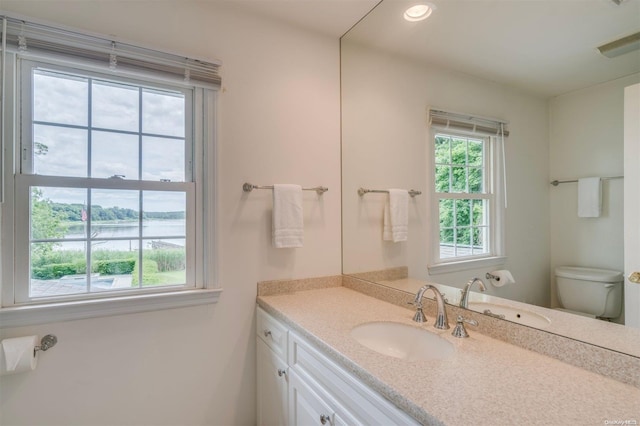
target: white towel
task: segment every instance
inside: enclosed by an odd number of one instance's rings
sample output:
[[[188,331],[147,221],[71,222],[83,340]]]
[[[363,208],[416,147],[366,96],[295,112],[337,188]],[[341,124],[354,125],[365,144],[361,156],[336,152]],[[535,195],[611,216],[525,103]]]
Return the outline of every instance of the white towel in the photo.
[[[272,230],[273,242],[273,247],[280,248],[303,247],[303,219],[302,196],[302,187],[299,185],[283,184],[275,184],[273,191],[273,226]]]
[[[407,240],[408,232],[408,207],[409,195],[407,190],[399,189],[389,189],[389,196],[384,209],[383,240],[388,241],[398,242]]]
[[[590,177],[586,178],[578,179],[578,217],[584,218],[595,217],[600,217],[601,213],[601,179],[598,177]]]

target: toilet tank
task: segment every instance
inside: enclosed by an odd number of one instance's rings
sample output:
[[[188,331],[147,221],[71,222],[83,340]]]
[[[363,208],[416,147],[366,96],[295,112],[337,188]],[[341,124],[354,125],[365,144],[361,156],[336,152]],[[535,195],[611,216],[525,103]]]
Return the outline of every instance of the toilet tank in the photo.
[[[621,314],[623,283],[623,275],[620,271],[579,267],[565,267],[556,268],[555,273],[558,298],[565,309],[589,314],[605,318],[616,318]]]

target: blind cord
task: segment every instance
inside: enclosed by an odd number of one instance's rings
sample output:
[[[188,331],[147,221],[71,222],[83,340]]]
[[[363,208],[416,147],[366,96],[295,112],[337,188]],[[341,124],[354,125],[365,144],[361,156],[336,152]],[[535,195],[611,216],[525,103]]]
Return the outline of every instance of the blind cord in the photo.
[[[500,122],[501,140],[502,161],[503,189],[504,194],[503,196],[504,200],[504,204],[505,210],[507,207],[507,183],[506,160],[506,151],[505,147],[504,128],[504,124]]]

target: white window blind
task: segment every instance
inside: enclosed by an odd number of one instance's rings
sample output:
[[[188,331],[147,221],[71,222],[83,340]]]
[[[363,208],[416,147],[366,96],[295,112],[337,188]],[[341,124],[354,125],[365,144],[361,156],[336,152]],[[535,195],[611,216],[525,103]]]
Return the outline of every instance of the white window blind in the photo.
[[[141,311],[216,302],[221,289],[214,286],[214,188],[210,178],[214,158],[216,93],[221,83],[218,61],[204,61],[115,41],[102,36],[0,14],[1,127],[0,138],[0,200],[2,236],[2,261],[0,327]],[[154,220],[165,228],[152,230],[147,226]],[[12,309],[29,305],[29,310]]]
[[[193,86],[220,88],[221,79],[218,73],[220,62],[195,59],[136,46],[99,36],[84,34],[70,30],[22,20],[2,15],[2,45],[8,51],[15,52],[24,57],[55,57],[59,59],[79,59],[93,64],[97,67],[114,71],[143,72],[147,75],[151,73],[163,78],[185,82]]]
[[[500,120],[456,113],[446,111],[433,108],[429,110],[429,122],[432,127],[443,130],[449,130],[491,136],[500,136],[509,137],[509,131],[505,129],[507,122]]]

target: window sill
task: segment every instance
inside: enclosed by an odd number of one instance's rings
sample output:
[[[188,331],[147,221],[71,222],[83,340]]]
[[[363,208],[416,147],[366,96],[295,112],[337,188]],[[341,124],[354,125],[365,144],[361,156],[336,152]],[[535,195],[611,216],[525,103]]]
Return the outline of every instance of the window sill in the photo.
[[[161,293],[102,299],[34,305],[0,308],[0,328],[7,328],[90,318],[152,311],[166,309],[185,307],[216,303],[223,289],[198,289],[167,293]]]
[[[492,257],[477,259],[429,265],[428,268],[429,275],[435,275],[460,271],[487,267],[492,266],[501,265],[505,263],[507,258],[504,256],[496,256]]]

